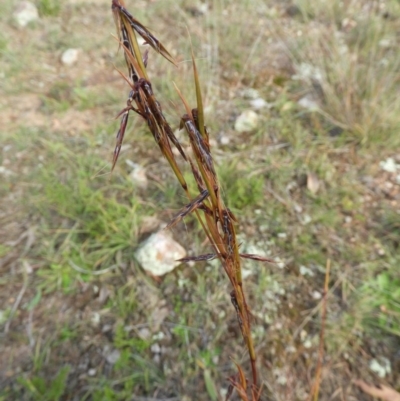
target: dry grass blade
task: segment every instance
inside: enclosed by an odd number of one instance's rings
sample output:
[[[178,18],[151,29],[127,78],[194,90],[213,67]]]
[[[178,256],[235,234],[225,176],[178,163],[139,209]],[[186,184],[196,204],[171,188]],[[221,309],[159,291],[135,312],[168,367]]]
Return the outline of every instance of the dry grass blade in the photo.
[[[266,262],[274,264],[276,263],[274,260],[267,258],[254,254],[246,254],[240,253],[240,257],[242,258],[249,259],[257,261]]]
[[[204,190],[204,191],[183,208],[180,211],[171,221],[166,227],[166,229],[169,229],[173,227],[180,221],[189,214],[199,207],[208,196],[209,194],[208,190]]]
[[[192,109],[179,89],[175,86],[187,113],[181,119],[180,127],[186,130],[195,159],[195,163],[186,156],[164,115],[161,106],[155,96],[145,68],[147,64],[147,55],[143,59],[136,39],[135,32],[141,35],[153,48],[170,61],[174,62],[170,55],[156,38],[125,9],[123,2],[112,0],[112,7],[117,27],[121,32],[118,41],[124,50],[125,57],[132,81],[124,77],[132,89],[131,95],[126,108],[119,114],[123,116],[120,130],[117,136],[117,145],[113,161],[114,166],[119,153],[130,110],[134,110],[145,119],[155,141],[166,158],[189,199],[189,203],[172,219],[167,228],[173,227],[186,216],[194,211],[214,251],[208,254],[180,259],[181,262],[198,261],[208,261],[219,258],[232,286],[231,300],[236,312],[239,325],[248,350],[252,373],[252,386],[248,386],[243,370],[237,365],[238,370],[237,379],[230,379],[231,383],[243,400],[248,400],[247,391],[251,392],[252,401],[256,399],[257,372],[255,363],[256,357],[250,328],[250,313],[243,290],[240,257],[261,261],[272,262],[271,260],[252,254],[240,254],[234,224],[238,220],[224,204],[210,148],[209,135],[204,123],[204,109],[198,72],[192,50],[192,60],[197,103],[197,107]],[[172,151],[170,141],[177,148],[185,161],[189,161],[192,173],[200,193],[196,197],[192,196]],[[199,210],[204,211],[204,218],[200,215]],[[137,109],[131,105],[134,100]]]
[[[146,77],[146,73],[144,63],[142,57],[139,57],[139,59],[135,58],[128,47],[116,37],[114,37],[119,43],[123,48],[126,56],[136,72],[140,78],[144,78]]]
[[[210,261],[214,260],[221,255],[215,254],[210,253],[208,254],[207,254],[196,256],[182,258],[177,260],[177,261],[184,262],[193,262]]]
[[[201,261],[210,261],[215,259],[218,257],[223,257],[223,255],[221,254],[206,254],[195,257],[197,256],[183,258],[177,260],[183,262],[188,262],[192,261],[196,262]],[[249,254],[239,254],[240,258],[251,259],[257,261],[272,263],[276,263],[276,262],[270,259],[262,257],[257,255]],[[169,228],[169,224],[168,226],[165,228]]]
[[[120,127],[117,134],[117,141],[113,156],[112,165],[112,172],[114,169],[119,156],[127,124],[129,115],[128,111],[126,111],[122,118],[121,122]]]
[[[159,103],[155,98],[150,82],[144,80],[141,84],[141,86],[146,96],[146,98],[149,104],[150,109],[156,120],[161,129],[166,133],[168,137],[176,147],[184,159],[184,160],[188,160],[179,142],[175,136],[171,128],[168,124],[163,114],[162,109]]]
[[[149,30],[133,17],[121,3],[117,0],[112,0],[112,7],[113,13],[115,9],[124,16],[132,28],[156,51],[173,64],[177,66],[176,62],[171,55],[162,44]]]
[[[181,100],[184,105],[187,115],[192,119],[193,119],[192,112],[190,107],[188,103],[180,90],[174,82],[174,84],[175,88]],[[179,127],[181,128],[184,126],[182,125]]]
[[[196,92],[197,110],[198,128],[203,138],[208,140],[208,137],[207,137],[205,132],[204,113],[202,98],[201,89],[200,85],[198,72],[197,69],[193,52],[193,48],[192,51],[192,59],[194,78]]]
[[[189,136],[190,141],[196,157],[198,164],[203,166],[206,170],[213,178],[214,182],[216,179],[216,173],[213,164],[213,160],[210,152],[195,124],[193,120],[189,116],[185,114],[182,118],[183,124]]]
[[[203,180],[199,171],[190,158],[189,161],[191,167],[192,173],[194,177],[198,188],[200,192],[204,191],[206,188]]]
[[[320,385],[322,366],[324,350],[324,338],[326,319],[327,299],[329,288],[329,282],[331,261],[328,258],[326,265],[326,269],[324,285],[324,291],[321,318],[320,342],[319,345],[318,362],[315,380],[312,390],[310,394],[310,398],[313,397],[314,401],[318,401],[318,398]]]

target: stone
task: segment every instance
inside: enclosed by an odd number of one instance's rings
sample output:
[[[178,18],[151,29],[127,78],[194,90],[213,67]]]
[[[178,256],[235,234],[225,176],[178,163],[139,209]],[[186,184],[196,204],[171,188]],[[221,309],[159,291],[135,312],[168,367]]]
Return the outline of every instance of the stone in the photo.
[[[252,88],[246,88],[242,90],[241,93],[240,93],[243,98],[248,99],[255,99],[259,97],[259,93],[256,89]]]
[[[259,97],[258,98],[252,99],[250,102],[251,107],[256,110],[260,110],[264,108],[271,108],[271,104],[264,100],[263,98]]]
[[[307,275],[312,277],[314,276],[314,272],[309,268],[303,265],[302,264],[299,268],[299,271],[301,275],[305,276]]]
[[[315,173],[310,172],[310,173],[307,174],[307,187],[309,191],[313,194],[316,194],[318,191],[320,187],[320,181]]]
[[[383,378],[391,373],[391,364],[389,360],[385,357],[379,357],[371,360],[370,359],[369,366],[370,370],[375,373],[381,378]]]
[[[237,132],[241,133],[254,131],[257,127],[259,122],[259,118],[257,114],[252,110],[244,110],[239,116],[236,120],[235,123],[234,127]]]
[[[317,102],[314,98],[314,97],[310,95],[307,95],[303,97],[298,101],[298,104],[302,107],[311,111],[315,111],[319,109],[319,106]]]
[[[109,364],[113,365],[119,360],[120,356],[120,351],[116,349],[112,350],[114,351],[109,352],[106,356],[106,360]]]
[[[140,245],[138,249],[135,253],[135,257],[143,269],[154,276],[161,276],[171,271],[178,266],[182,262],[176,261],[186,256],[186,252],[184,248],[171,237],[167,231],[160,231],[152,235]]]
[[[26,1],[21,1],[23,2],[19,2],[18,6],[14,12],[13,15],[14,19],[15,19],[19,26],[24,27],[29,23],[35,21],[39,19],[39,15],[37,7],[32,2]]]
[[[148,184],[148,180],[146,174],[146,169],[138,164],[133,162],[130,160],[126,160],[126,162],[132,169],[132,170],[129,175],[130,179],[134,185],[140,188],[145,189],[147,188]]]
[[[231,142],[231,138],[227,135],[225,133],[221,133],[218,138],[219,143],[222,145],[227,145]]]
[[[151,352],[156,353],[161,353],[161,348],[159,344],[158,343],[154,343],[153,345],[152,343],[150,350],[151,348]]]
[[[71,48],[63,52],[62,57],[61,55],[61,60],[63,64],[69,66],[74,64],[77,62],[79,54],[79,49]]]
[[[380,162],[380,167],[385,171],[391,173],[396,173],[398,169],[399,171],[400,169],[400,165],[395,162],[395,160],[391,157],[390,157],[385,160]]]
[[[146,340],[150,338],[151,334],[150,330],[147,328],[141,328],[138,332],[139,337],[143,339],[144,340]]]

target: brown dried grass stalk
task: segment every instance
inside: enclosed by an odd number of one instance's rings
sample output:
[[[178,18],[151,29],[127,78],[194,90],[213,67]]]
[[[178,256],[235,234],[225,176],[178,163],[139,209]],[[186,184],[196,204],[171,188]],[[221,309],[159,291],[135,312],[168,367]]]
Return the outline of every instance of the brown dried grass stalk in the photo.
[[[204,114],[198,73],[192,52],[192,59],[197,101],[197,107],[192,109],[180,91],[176,88],[186,110],[181,119],[180,128],[186,129],[194,157],[193,161],[184,151],[163,114],[162,109],[154,94],[146,69],[147,63],[147,52],[142,56],[136,37],[137,33],[158,53],[176,66],[174,59],[161,43],[138,21],[126,10],[123,0],[112,0],[112,9],[117,29],[117,40],[123,49],[128,70],[128,77],[120,72],[131,88],[127,106],[117,115],[122,117],[113,158],[113,169],[118,159],[130,111],[134,111],[145,120],[161,152],[167,160],[186,194],[189,202],[173,219],[168,226],[170,228],[191,213],[195,213],[214,250],[212,254],[183,258],[181,262],[210,260],[218,257],[232,285],[231,300],[237,314],[237,318],[249,355],[253,380],[249,386],[241,367],[237,365],[238,373],[229,378],[230,385],[227,400],[235,388],[243,401],[260,399],[260,390],[257,386],[256,356],[251,331],[251,315],[243,289],[241,266],[241,257],[264,261],[270,261],[255,255],[240,254],[235,229],[236,217],[225,205],[221,196],[221,189],[215,169],[209,141],[209,134],[204,123]],[[177,148],[184,161],[188,162],[197,185],[198,194],[193,195],[186,182],[172,150],[173,145]]]

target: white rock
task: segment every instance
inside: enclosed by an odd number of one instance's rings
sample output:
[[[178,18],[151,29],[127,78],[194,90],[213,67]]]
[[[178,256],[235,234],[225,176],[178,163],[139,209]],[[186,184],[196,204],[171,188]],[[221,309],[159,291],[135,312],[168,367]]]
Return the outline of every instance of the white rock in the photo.
[[[115,349],[106,355],[106,359],[108,363],[113,365],[114,364],[119,360],[120,356],[120,351],[119,351]]]
[[[26,1],[21,1],[23,2],[19,2],[18,6],[14,12],[13,15],[14,18],[17,22],[19,26],[24,27],[30,22],[34,21],[39,19],[39,15],[37,7],[32,2]]]
[[[378,44],[379,44],[380,47],[386,48],[390,48],[392,45],[393,44],[391,39],[387,38],[383,38],[385,39],[381,39]]]
[[[159,340],[163,340],[165,338],[165,334],[161,331],[153,335],[152,339],[156,341]]]
[[[253,271],[249,269],[243,268],[242,266],[242,278],[245,279],[246,279],[253,274]]]
[[[259,119],[258,115],[252,110],[245,110],[237,119],[234,127],[236,131],[241,133],[245,132],[249,132],[254,130],[256,129],[258,125]]]
[[[97,372],[96,369],[92,368],[93,369],[89,369],[88,372],[88,376],[92,376],[91,377],[95,376]]]
[[[143,269],[155,276],[161,276],[171,271],[181,263],[176,260],[186,256],[186,251],[182,246],[172,239],[168,233],[164,231],[161,231],[152,235],[145,241],[141,244],[135,255],[137,260]]]
[[[311,216],[307,214],[304,214],[304,215],[300,217],[300,220],[301,224],[305,225],[309,224],[312,220]]]
[[[292,79],[297,80],[315,80],[322,83],[324,74],[323,74],[321,69],[320,68],[307,63],[302,63],[296,67],[296,74],[292,76]]]
[[[126,162],[132,169],[131,173],[129,175],[130,179],[137,187],[145,189],[148,185],[148,180],[146,174],[146,169],[138,164],[133,162],[130,160],[126,160]]]
[[[223,133],[219,136],[219,143],[222,145],[227,145],[229,144],[231,140],[230,137]]]
[[[300,274],[304,276],[307,275],[312,276],[310,277],[314,276],[314,272],[312,270],[305,266],[301,265],[299,268],[299,270]]]
[[[251,107],[257,110],[259,110],[265,108],[271,108],[271,104],[266,101],[262,98],[257,98],[250,101],[250,103]]]
[[[150,330],[147,328],[143,328],[141,329],[140,329],[138,333],[141,338],[145,340],[150,338],[151,334]]]
[[[259,97],[259,93],[256,89],[252,88],[246,88],[242,90],[240,94],[245,98],[250,99],[255,99]]]
[[[276,257],[275,259],[274,257],[274,260],[278,268],[283,269],[285,267],[285,263],[280,257]]]
[[[158,343],[155,343],[151,345],[151,352],[155,353],[159,353],[161,352],[161,348]]]
[[[384,378],[386,375],[391,373],[391,365],[390,361],[386,358],[384,357],[380,357],[378,361],[378,359],[373,359],[370,361],[369,366],[370,370],[377,374],[380,378]]]
[[[0,166],[0,175],[9,176],[13,175],[14,173],[10,170],[4,167],[5,166]]]
[[[302,107],[311,111],[314,111],[319,109],[319,105],[318,104],[312,96],[308,95],[307,95],[303,97],[298,101],[298,104]]]
[[[72,65],[77,62],[79,54],[79,49],[70,48],[63,52],[61,59],[62,63],[69,66]]]
[[[296,353],[297,349],[292,345],[290,345],[286,347],[286,352],[291,353]]]
[[[207,3],[200,3],[197,8],[200,14],[201,13],[203,15],[207,13],[209,11],[209,7]]]
[[[100,325],[99,324],[101,320],[100,314],[97,312],[93,312],[91,317],[91,321],[94,326]]]
[[[400,165],[396,164],[395,160],[392,158],[390,157],[385,160],[380,162],[380,167],[385,171],[391,173],[396,173],[398,169],[399,171],[400,169]]]

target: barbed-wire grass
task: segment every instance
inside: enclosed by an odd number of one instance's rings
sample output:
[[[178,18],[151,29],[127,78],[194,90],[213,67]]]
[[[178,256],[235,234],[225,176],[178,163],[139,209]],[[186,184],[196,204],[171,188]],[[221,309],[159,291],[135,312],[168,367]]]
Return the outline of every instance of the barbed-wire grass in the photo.
[[[131,89],[126,107],[120,112],[121,121],[113,157],[112,168],[114,168],[119,156],[130,112],[133,111],[145,120],[152,135],[161,152],[167,160],[188,199],[188,204],[179,211],[167,227],[171,228],[188,215],[194,213],[201,225],[211,245],[213,252],[205,255],[187,257],[179,261],[183,262],[194,261],[206,261],[219,258],[232,287],[230,294],[232,304],[237,314],[237,319],[246,346],[250,361],[252,380],[247,380],[243,369],[237,364],[237,373],[229,377],[228,399],[235,389],[243,401],[260,399],[261,389],[257,384],[256,354],[251,333],[251,314],[243,288],[241,265],[241,257],[261,261],[271,261],[256,255],[240,253],[235,229],[236,217],[225,205],[221,193],[221,186],[214,165],[209,138],[209,133],[205,124],[204,113],[200,83],[193,52],[192,59],[197,107],[191,108],[181,91],[175,86],[184,106],[186,113],[181,116],[180,129],[186,129],[193,157],[186,154],[163,113],[162,108],[153,91],[151,82],[146,69],[148,61],[148,51],[142,54],[138,45],[137,34],[141,36],[149,46],[174,65],[176,64],[172,56],[154,35],[145,27],[127,10],[123,0],[112,0],[112,10],[117,29],[117,41],[123,49],[128,71],[128,76],[119,71]],[[197,185],[196,189],[189,187],[172,148],[177,149],[183,161],[191,172]]]

